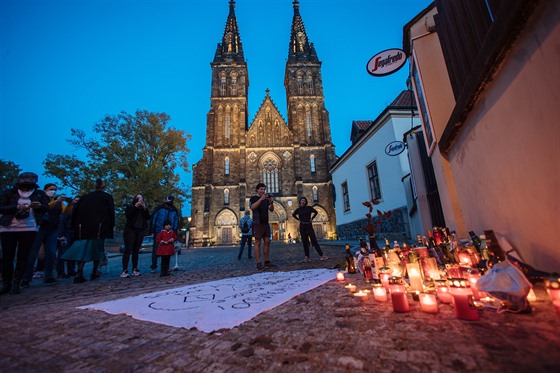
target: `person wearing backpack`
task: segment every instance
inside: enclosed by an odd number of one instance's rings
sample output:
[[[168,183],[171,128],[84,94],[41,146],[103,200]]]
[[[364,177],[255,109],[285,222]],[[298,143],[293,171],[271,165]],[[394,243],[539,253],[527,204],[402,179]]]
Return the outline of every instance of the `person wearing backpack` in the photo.
[[[252,247],[252,233],[253,221],[250,216],[250,210],[245,210],[245,216],[240,220],[239,225],[242,234],[240,247],[238,256],[238,260],[240,260],[244,251],[245,243],[247,243],[248,247],[248,259],[252,259],[251,253]]]

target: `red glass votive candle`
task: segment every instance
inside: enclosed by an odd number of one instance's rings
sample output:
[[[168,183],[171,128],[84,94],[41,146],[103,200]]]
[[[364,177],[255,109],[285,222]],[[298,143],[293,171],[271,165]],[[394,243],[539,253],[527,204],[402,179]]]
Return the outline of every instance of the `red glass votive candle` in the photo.
[[[403,282],[401,277],[391,277],[389,284],[390,293],[394,312],[403,313],[410,312],[410,307],[408,302],[406,290]]]
[[[428,248],[424,246],[421,246],[419,247],[414,248],[414,251],[418,253],[420,257],[425,258],[430,258]]]
[[[448,304],[452,303],[452,296],[447,285],[447,281],[445,280],[436,280],[435,282],[434,280],[436,293],[438,300],[442,303]]]
[[[556,300],[552,302],[559,317],[560,315],[560,300]]]
[[[473,265],[472,260],[468,252],[469,251],[464,250],[457,253],[458,260],[461,265],[467,267],[472,267]]]
[[[484,292],[479,292],[477,287],[477,283],[481,276],[478,270],[474,269],[470,269],[468,272],[468,282],[469,280],[471,290],[473,294],[473,298],[476,300],[480,300],[482,298],[487,296],[488,295]]]
[[[456,317],[461,320],[474,321],[479,320],[479,314],[474,304],[473,294],[470,288],[469,283],[465,278],[451,278],[449,280],[450,292],[453,298],[453,301]]]
[[[438,313],[438,307],[435,294],[427,293],[420,293],[419,295],[420,307],[423,312],[430,313]]]
[[[376,283],[372,285],[373,289],[374,299],[379,302],[386,302],[388,299],[387,292],[386,290],[381,283]]]
[[[560,300],[560,278],[555,276],[552,276],[544,280],[546,290],[552,302]]]
[[[455,264],[446,264],[447,279],[448,278],[461,278],[461,270],[459,265]]]

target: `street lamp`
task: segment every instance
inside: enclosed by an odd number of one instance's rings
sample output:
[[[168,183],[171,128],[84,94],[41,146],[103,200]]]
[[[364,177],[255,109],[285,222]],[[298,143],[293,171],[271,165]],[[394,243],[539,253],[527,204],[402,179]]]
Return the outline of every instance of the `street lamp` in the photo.
[[[185,237],[186,241],[186,249],[189,249],[190,231],[190,225],[192,218],[190,215],[188,218],[187,216],[187,229]]]

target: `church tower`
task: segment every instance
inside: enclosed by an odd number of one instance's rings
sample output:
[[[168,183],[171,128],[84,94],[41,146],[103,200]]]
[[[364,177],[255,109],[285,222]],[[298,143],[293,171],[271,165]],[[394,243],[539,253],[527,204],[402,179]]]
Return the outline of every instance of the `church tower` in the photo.
[[[285,84],[288,101],[288,122],[283,117],[270,96],[268,90],[252,122],[248,125],[248,72],[235,13],[235,1],[230,0],[228,16],[222,40],[217,47],[211,67],[212,71],[210,109],[207,115],[206,141],[202,159],[193,166],[191,237],[195,246],[222,244],[237,244],[240,236],[239,221],[249,207],[248,202],[257,183],[264,182],[267,186],[267,191],[275,196],[275,212],[270,214],[270,219],[273,240],[285,240],[289,232],[294,237],[298,236],[298,223],[290,215],[299,205],[298,200],[305,195],[319,213],[314,222],[317,238],[332,238],[336,227],[331,179],[328,170],[335,160],[334,146],[331,141],[328,113],[325,108],[320,67],[321,63],[318,59],[313,44],[309,43],[299,11],[299,1],[293,1],[294,12],[285,77]]]
[[[331,185],[328,170],[336,161],[336,157],[331,137],[329,117],[324,104],[321,65],[313,44],[309,41],[299,9],[299,2],[295,0],[293,4],[294,13],[292,23],[287,63],[286,64],[284,84],[286,89],[288,110],[288,122],[294,136],[294,152],[297,178],[296,182],[298,195],[314,196],[318,193],[324,196],[331,195]]]

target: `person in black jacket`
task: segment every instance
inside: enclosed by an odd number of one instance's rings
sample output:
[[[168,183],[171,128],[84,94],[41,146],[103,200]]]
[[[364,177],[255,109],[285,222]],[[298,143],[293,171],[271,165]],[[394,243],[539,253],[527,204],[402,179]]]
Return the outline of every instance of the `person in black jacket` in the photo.
[[[303,262],[310,262],[309,253],[309,239],[319,255],[321,260],[326,260],[329,258],[324,255],[318,242],[313,227],[312,222],[318,213],[314,208],[308,205],[308,201],[306,197],[302,197],[300,200],[300,206],[293,212],[292,216],[301,223],[299,228],[301,237],[303,244],[305,256]]]
[[[41,246],[44,248],[45,256],[44,271],[45,283],[52,283],[56,282],[54,272],[57,256],[57,239],[58,227],[60,220],[60,216],[67,202],[64,195],[56,196],[58,189],[54,183],[49,183],[44,186],[43,190],[49,199],[48,212],[39,223],[40,226],[37,237],[33,245],[29,255],[27,265],[22,280],[22,287],[29,287],[31,281],[33,277],[35,266]]]
[[[65,207],[61,216],[57,236],[58,257],[56,266],[59,279],[62,278],[74,277],[76,274],[76,265],[75,261],[62,259],[63,254],[67,251],[74,241],[74,233],[72,227],[72,216],[74,208],[80,198],[79,196],[75,196],[71,202]]]
[[[38,176],[31,172],[25,172],[20,174],[14,187],[3,191],[0,197],[0,237],[3,252],[2,267],[2,275],[3,281],[1,293],[19,294],[21,282],[31,248],[37,236],[38,226],[48,208],[49,199],[37,184]],[[14,259],[16,259],[16,263],[14,271]]]
[[[73,283],[82,283],[86,281],[83,274],[83,269],[86,262],[93,261],[93,269],[90,280],[94,280],[99,277],[97,269],[100,261],[105,256],[104,247],[104,242],[106,238],[113,238],[113,233],[115,222],[114,200],[112,196],[104,191],[106,186],[102,179],[97,179],[95,185],[95,190],[87,194],[80,199],[74,208],[72,216],[72,224],[74,231],[74,237],[76,240],[68,250],[63,254],[62,259],[78,261],[78,270]]]
[[[129,277],[128,270],[128,266],[131,253],[132,253],[132,276],[139,276],[141,274],[138,268],[139,253],[143,239],[146,233],[150,216],[149,212],[145,205],[142,194],[138,194],[134,198],[131,205],[127,206],[125,213],[126,218],[126,222],[123,236],[125,249],[122,259],[122,264],[123,270],[120,277],[124,278]]]

